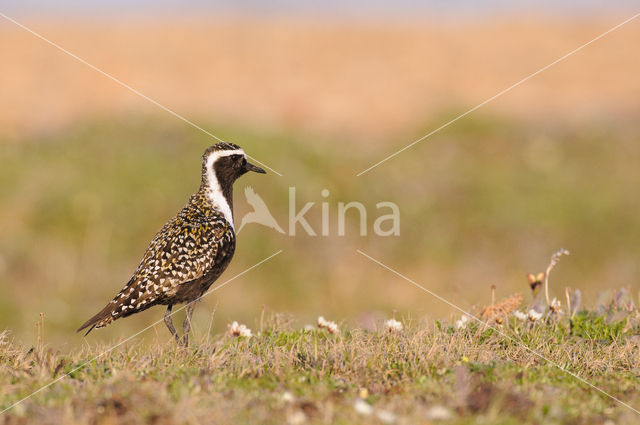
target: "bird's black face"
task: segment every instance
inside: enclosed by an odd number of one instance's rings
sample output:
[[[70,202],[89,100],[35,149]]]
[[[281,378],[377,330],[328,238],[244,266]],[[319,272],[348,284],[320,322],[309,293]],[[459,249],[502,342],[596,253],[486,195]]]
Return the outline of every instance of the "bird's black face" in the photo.
[[[252,164],[247,161],[244,155],[238,154],[232,154],[234,155],[225,156],[218,158],[213,165],[214,170],[213,170],[219,181],[232,182],[247,172],[251,171],[263,174],[267,174],[263,169]]]

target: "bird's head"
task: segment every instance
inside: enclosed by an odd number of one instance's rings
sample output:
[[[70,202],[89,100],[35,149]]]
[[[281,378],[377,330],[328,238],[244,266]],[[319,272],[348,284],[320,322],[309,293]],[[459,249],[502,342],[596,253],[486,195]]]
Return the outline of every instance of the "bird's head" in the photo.
[[[233,183],[237,178],[250,171],[266,174],[263,169],[248,162],[245,153],[238,145],[227,143],[217,143],[206,150],[202,157],[203,165],[203,182],[206,181],[211,185],[217,183],[222,186]]]

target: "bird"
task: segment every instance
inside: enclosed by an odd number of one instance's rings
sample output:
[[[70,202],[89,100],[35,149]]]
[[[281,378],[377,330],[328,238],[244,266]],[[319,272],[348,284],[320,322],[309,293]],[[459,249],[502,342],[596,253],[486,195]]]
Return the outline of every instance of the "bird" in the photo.
[[[271,214],[263,199],[259,195],[258,196],[250,185],[245,188],[245,196],[248,203],[252,206],[254,211],[248,213],[243,216],[238,232],[238,234],[247,223],[257,223],[274,229],[281,233],[285,233],[283,229],[279,225]]]
[[[248,162],[244,150],[235,144],[222,142],[207,148],[202,157],[202,171],[200,189],[190,197],[185,207],[159,230],[150,243],[133,275],[118,294],[101,310],[82,325],[76,332],[89,328],[85,336],[95,328],[103,328],[116,320],[145,310],[156,305],[167,305],[163,321],[179,345],[188,346],[191,318],[195,304],[225,270],[233,257],[236,246],[236,237],[233,218],[233,183],[248,171],[265,174],[265,170]],[[186,303],[186,315],[183,325],[183,335],[181,339],[174,326],[171,314],[173,305]]]

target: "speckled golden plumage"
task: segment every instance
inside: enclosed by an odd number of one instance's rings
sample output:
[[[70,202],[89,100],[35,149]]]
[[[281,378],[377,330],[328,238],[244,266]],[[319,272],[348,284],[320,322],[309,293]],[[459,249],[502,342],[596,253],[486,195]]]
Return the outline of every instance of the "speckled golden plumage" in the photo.
[[[173,304],[192,302],[200,298],[227,267],[235,251],[235,233],[231,217],[225,211],[232,211],[232,185],[236,178],[248,171],[265,172],[246,162],[243,151],[236,145],[219,143],[208,149],[203,156],[202,183],[198,192],[191,196],[186,206],[173,218],[167,222],[151,241],[138,267],[129,281],[107,306],[78,329],[103,327],[118,319],[160,304],[167,305],[169,313]],[[167,322],[167,326],[177,338],[173,325]],[[189,332],[185,320],[185,335]]]
[[[143,257],[140,264],[131,279],[111,302],[119,307],[112,311],[111,316],[96,324],[97,328],[105,326],[115,319],[140,311],[157,304],[173,304],[192,301],[178,296],[178,290],[217,268],[222,273],[235,249],[235,233],[230,224],[212,207],[203,193],[194,194],[185,208],[175,217],[165,224],[152,240]],[[202,286],[202,293],[209,288]]]

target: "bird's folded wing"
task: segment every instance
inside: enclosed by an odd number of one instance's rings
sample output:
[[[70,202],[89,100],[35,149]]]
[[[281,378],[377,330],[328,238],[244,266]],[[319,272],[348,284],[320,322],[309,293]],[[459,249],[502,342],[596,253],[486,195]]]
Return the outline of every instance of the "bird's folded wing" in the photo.
[[[201,277],[215,266],[215,262],[221,245],[229,240],[229,233],[233,232],[226,223],[221,221],[205,222],[191,222],[178,217],[167,223],[153,239],[131,280],[119,295],[123,299],[128,299],[130,304],[142,307],[159,299],[174,295],[180,285]]]

